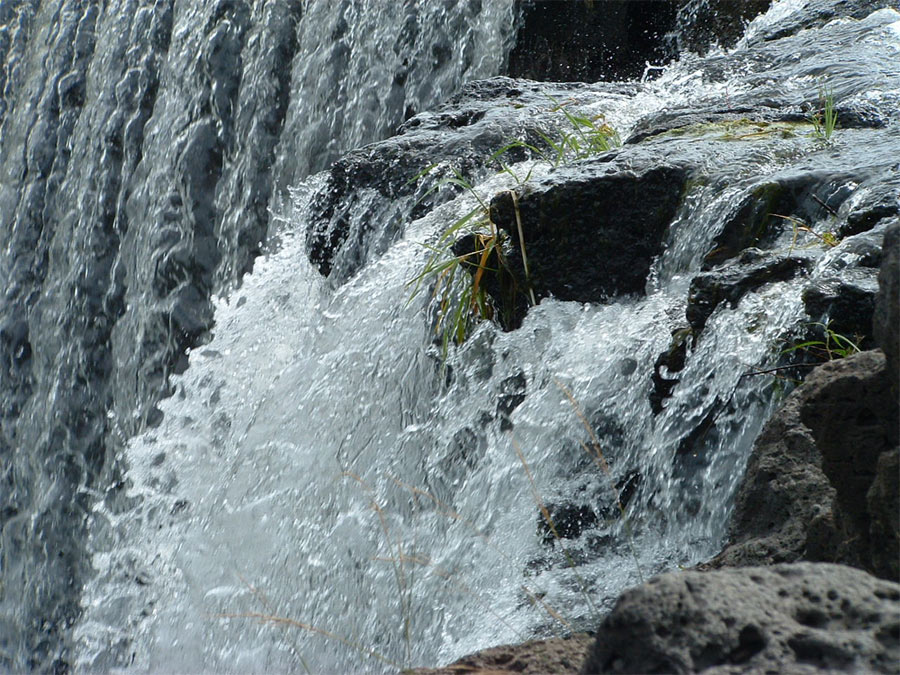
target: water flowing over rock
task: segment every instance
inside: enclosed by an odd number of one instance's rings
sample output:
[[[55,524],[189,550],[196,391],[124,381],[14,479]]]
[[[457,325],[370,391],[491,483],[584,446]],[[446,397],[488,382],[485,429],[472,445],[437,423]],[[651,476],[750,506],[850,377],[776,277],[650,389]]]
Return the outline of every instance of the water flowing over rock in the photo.
[[[274,186],[286,187],[349,148],[390,134],[409,109],[430,106],[458,89],[462,80],[497,74],[514,28],[511,3],[462,2],[452,9],[353,2],[340,11],[330,3],[222,1],[213,3],[54,1],[9,0],[0,5],[0,271],[3,293],[0,305],[0,516],[3,582],[0,586],[0,669],[65,668],[67,634],[78,612],[80,586],[91,565],[84,548],[85,520],[95,499],[114,498],[122,486],[115,458],[127,436],[160,420],[154,403],[172,391],[167,379],[187,366],[185,351],[206,339],[214,318],[210,295],[225,292],[253,265],[270,225],[269,207],[279,202]],[[400,53],[385,73],[372,70],[382,40],[394,41]],[[456,40],[440,47],[433,34],[445,21],[458,27]],[[366,24],[365,33],[330,27],[337,19]],[[322,111],[343,95],[344,103],[329,120]],[[339,90],[356,86],[357,98]],[[430,49],[435,58],[417,58]]]
[[[898,213],[897,130],[900,125],[900,12],[867,0],[780,0],[739,34],[761,4],[689,0],[636,23],[642,58],[671,60],[638,81],[550,84],[502,76],[521,19],[540,8],[502,0],[448,3],[184,1],[113,2],[11,0],[0,5],[0,405],[0,669],[206,672],[387,670],[454,660],[479,648],[595,628],[624,589],[658,572],[699,564],[720,551],[749,456],[784,386],[772,375],[807,368],[798,343],[844,330],[882,337],[890,320],[874,289],[883,241]],[[891,533],[896,453],[875,449],[888,407],[863,397],[860,408],[839,405],[843,396],[891,386],[872,354],[823,369],[837,379],[812,384],[836,399],[823,410],[795,394],[791,432],[828,500],[814,541],[839,545],[836,558],[882,572],[891,561],[870,543]],[[441,295],[438,284],[482,283],[500,305],[501,272],[514,280],[513,313],[459,301],[469,334],[440,339],[454,295]],[[865,467],[852,492],[834,482],[844,465],[830,425],[858,412],[853,462]],[[452,263],[490,233],[503,240],[486,270]],[[703,16],[730,26],[709,52]],[[838,130],[822,131],[832,93]],[[611,77],[641,75],[633,59]],[[678,55],[679,36],[701,54]],[[599,128],[606,144],[583,150]],[[793,529],[785,546],[801,555]],[[647,38],[672,30],[661,47]],[[801,658],[819,654],[803,642]]]

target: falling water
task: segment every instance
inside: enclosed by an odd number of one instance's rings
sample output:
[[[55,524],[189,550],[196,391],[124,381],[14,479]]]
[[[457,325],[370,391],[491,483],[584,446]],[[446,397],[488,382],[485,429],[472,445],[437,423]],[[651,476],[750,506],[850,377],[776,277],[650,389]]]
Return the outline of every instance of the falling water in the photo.
[[[213,204],[201,204],[217,223],[209,240],[226,241],[212,261],[214,329],[203,323],[178,367],[150,374],[169,382],[157,416],[136,403],[151,360],[140,356],[147,318],[138,286],[128,289],[111,361],[121,368],[113,405],[98,407],[118,437],[142,431],[118,447],[114,464],[123,468],[112,491],[85,479],[76,486],[90,515],[85,536],[91,573],[79,601],[83,613],[73,631],[73,663],[83,670],[135,669],[152,672],[355,671],[441,663],[486,646],[592,627],[623,589],[659,571],[705,560],[722,544],[732,499],[753,441],[778,398],[771,379],[746,374],[776,360],[783,338],[804,321],[801,280],[770,283],[713,312],[661,414],[651,415],[652,364],[683,324],[687,288],[740,191],[787,168],[806,139],[774,140],[733,187],[697,183],[685,195],[643,294],[596,305],[544,299],[512,333],[486,322],[445,357],[433,338],[431,297],[410,290],[438,234],[473,206],[475,197],[465,192],[389,231],[361,268],[329,280],[308,262],[307,230],[316,224],[315,199],[329,189],[326,173],[308,176],[349,148],[390,133],[400,120],[459,90],[463,81],[498,73],[513,24],[510,3],[429,4],[417,20],[413,3],[340,3],[345,19],[312,1],[296,27],[302,49],[292,56],[296,95],[284,101],[278,141],[251,162],[274,167],[265,180],[288,189],[291,197],[271,202],[270,245],[237,289],[232,284],[256,251],[239,228],[241,204],[269,204],[264,189],[246,191],[244,153],[256,152],[244,138],[238,96],[209,85],[200,98],[235,125],[223,140],[213,119],[195,139],[220,147],[222,190]],[[626,137],[642,114],[745,95],[748,72],[706,82],[689,55],[654,80],[619,89],[594,84],[568,92],[586,114],[602,113]],[[146,132],[152,159],[133,157],[134,171],[159,183],[206,146],[177,143],[182,95],[192,100],[191,76],[181,80],[177,63],[159,77],[179,80],[181,89],[158,102]],[[136,248],[124,258],[136,270],[143,250],[155,261],[153,232],[141,233],[140,207],[147,206],[149,230],[193,196],[191,181],[175,190],[123,196]],[[542,524],[542,505],[555,513],[589,506],[594,516],[577,534],[557,541]],[[210,53],[251,37],[253,21],[224,13],[208,35]],[[200,21],[183,6],[172,21],[171,39],[184,53],[183,71],[192,74],[190,26]],[[790,92],[809,91],[811,53],[780,71],[777,86]],[[475,190],[484,198],[515,185],[512,176],[481,171]],[[839,249],[814,255],[812,278],[838,265],[844,252]],[[525,160],[509,167],[521,179],[551,175],[546,164]],[[883,19],[873,22],[873,55],[893,50]],[[683,453],[681,444],[714,413],[715,427]],[[527,112],[551,126],[555,115],[547,103]],[[881,103],[897,101],[895,66]],[[858,40],[837,24],[826,38]],[[426,32],[423,26],[445,26],[452,38]],[[631,497],[622,518],[614,492]],[[154,427],[132,421],[132,410],[141,410]],[[372,222],[376,235],[397,223]],[[791,247],[789,231],[775,246]],[[594,435],[605,462],[596,462]]]

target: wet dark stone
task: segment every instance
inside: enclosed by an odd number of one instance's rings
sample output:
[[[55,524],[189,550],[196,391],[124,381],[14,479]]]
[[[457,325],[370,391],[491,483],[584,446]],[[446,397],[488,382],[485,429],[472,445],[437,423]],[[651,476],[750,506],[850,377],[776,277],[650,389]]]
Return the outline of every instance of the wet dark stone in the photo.
[[[539,530],[544,545],[552,544],[557,538],[564,539],[573,539],[579,537],[586,530],[597,525],[598,517],[594,510],[588,505],[565,502],[556,504],[547,504],[546,508],[553,525],[551,526],[543,513],[539,514]]]
[[[727,219],[720,232],[714,240],[712,249],[704,258],[703,269],[707,270],[735,256],[748,247],[770,245],[781,232],[797,226],[808,224],[835,212],[852,193],[851,184],[863,180],[861,175],[820,171],[809,171],[801,169],[781,174],[758,185],[748,191]]]
[[[858,19],[864,18],[878,9],[890,7],[896,8],[896,0],[811,0],[805,4],[802,12],[795,13],[762,33],[757,39],[768,41],[778,40],[796,34],[801,30],[819,27],[839,17],[848,17]]]
[[[512,428],[512,424],[509,419],[510,414],[525,400],[527,389],[527,381],[523,372],[506,378],[500,383],[500,393],[497,404],[497,412],[501,422],[501,430],[505,431]]]
[[[516,44],[509,56],[508,75],[543,81],[585,81],[630,79],[641,76],[647,63],[660,64],[668,60],[674,53],[663,37],[675,27],[676,12],[682,0],[606,0],[600,2],[585,2],[581,0],[526,0],[521,6],[522,20]]]
[[[658,415],[663,409],[663,402],[670,397],[673,390],[680,380],[676,377],[666,377],[666,375],[680,372],[685,366],[688,349],[693,337],[693,332],[689,329],[682,329],[673,333],[673,339],[669,349],[658,356],[655,362],[652,376],[653,388],[649,396],[650,405],[654,415]]]
[[[768,9],[773,0],[743,0],[739,2],[732,0],[686,0],[678,10],[676,39],[679,49],[691,51],[703,54],[707,52],[712,43],[716,43],[723,47],[732,47],[743,34],[746,24],[754,18]]]
[[[900,337],[900,221],[896,221],[886,229],[883,241],[883,259],[878,279],[879,283],[879,290],[876,300],[873,318],[873,331],[876,342],[886,355],[888,366],[893,382],[894,394],[900,392]]]
[[[875,307],[875,300],[878,289],[877,278],[877,270],[863,267],[842,270],[840,277],[821,279],[804,289],[802,297],[807,314],[816,322],[824,323],[835,333],[851,339],[862,349],[869,349],[875,346],[872,334],[872,324]]]
[[[401,125],[396,136],[346,153],[329,168],[325,187],[316,194],[311,204],[313,226],[306,233],[309,260],[327,277],[338,267],[337,281],[343,281],[373,256],[381,254],[402,231],[407,222],[423,215],[436,205],[459,194],[463,188],[446,184],[440,189],[432,190],[444,179],[461,175],[472,183],[489,171],[500,170],[490,157],[515,137],[539,147],[543,142],[538,132],[542,128],[528,111],[529,107],[546,109],[549,100],[537,83],[500,77],[470,83],[457,95],[433,111],[420,114]],[[527,158],[527,150],[513,147],[503,158],[510,162]],[[416,181],[422,171],[440,164],[452,166],[452,172],[446,167]],[[377,202],[364,196],[367,190],[375,191],[385,199]],[[374,225],[387,223],[380,232]]]
[[[582,302],[602,302],[618,295],[643,292],[652,258],[660,252],[662,239],[680,201],[688,173],[687,168],[664,164],[636,170],[614,170],[601,158],[580,164],[576,173],[564,170],[518,193],[517,200],[530,272],[530,285],[538,301],[546,296]],[[525,281],[513,198],[509,192],[498,194],[491,202],[491,219],[508,233],[512,242],[511,263],[521,282]]]
[[[708,319],[720,304],[726,303],[730,306],[735,306],[745,294],[760,287],[765,284],[778,281],[785,281],[810,268],[812,263],[808,258],[789,256],[775,256],[753,248],[744,250],[738,258],[714,270],[702,273],[693,278],[691,282],[686,311],[686,317],[695,334],[699,334],[705,326]]]

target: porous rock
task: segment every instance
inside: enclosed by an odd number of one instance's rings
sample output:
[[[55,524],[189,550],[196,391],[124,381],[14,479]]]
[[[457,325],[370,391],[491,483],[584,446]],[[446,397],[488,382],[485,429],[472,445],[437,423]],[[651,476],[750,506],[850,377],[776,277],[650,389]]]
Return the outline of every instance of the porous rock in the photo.
[[[578,673],[593,640],[592,636],[581,633],[565,638],[558,638],[531,641],[520,644],[495,647],[465,657],[445,667],[433,669],[420,668],[409,671],[415,675],[457,675],[461,673],[481,673],[485,675],[501,675],[505,673],[521,673],[525,675],[539,675],[549,673],[566,674]]]
[[[714,567],[788,562],[804,559],[847,563],[866,569],[881,577],[897,579],[897,531],[885,532],[892,520],[883,513],[885,502],[876,496],[896,494],[898,476],[878,467],[882,456],[897,448],[898,412],[896,398],[892,397],[884,357],[880,351],[874,350],[824,364],[811,373],[802,386],[791,394],[765,427],[755,445],[737,498],[730,528],[729,545],[709,564]],[[866,496],[877,482],[872,502]],[[880,532],[877,538],[871,539],[872,526]]]
[[[597,639],[581,672],[586,673],[727,673],[766,672],[814,673],[826,671],[895,672],[900,654],[900,585],[843,565],[800,563],[705,572],[688,571],[665,574],[623,594],[597,631]]]
[[[873,331],[876,341],[886,355],[889,375],[892,379],[894,395],[899,391],[898,380],[900,376],[900,322],[900,220],[896,220],[886,230],[884,237],[882,266],[878,278],[880,287],[874,310]]]

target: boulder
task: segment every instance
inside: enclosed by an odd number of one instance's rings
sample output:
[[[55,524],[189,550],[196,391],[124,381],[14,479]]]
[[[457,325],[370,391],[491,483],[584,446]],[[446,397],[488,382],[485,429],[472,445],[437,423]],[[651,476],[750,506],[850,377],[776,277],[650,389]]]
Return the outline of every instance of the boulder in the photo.
[[[744,0],[738,3],[731,0],[686,0],[679,9],[677,17],[677,43],[680,51],[686,50],[705,54],[714,43],[724,47],[732,47],[743,34],[747,24],[759,14],[766,11],[772,3],[772,0]]]
[[[563,167],[552,176],[518,191],[516,203],[509,191],[498,194],[491,202],[491,219],[510,235],[517,270],[522,270],[518,224],[521,223],[530,275],[528,280],[537,299],[551,295],[561,300],[598,303],[620,294],[643,293],[652,260],[661,251],[663,238],[681,200],[688,173],[688,168],[676,164],[660,163],[633,170],[609,164],[609,158],[601,156],[572,168]]]
[[[668,48],[663,36],[674,29],[678,5],[685,0],[604,0],[600,2],[545,0],[531,0],[521,3],[521,21],[516,43],[509,56],[508,75],[536,80],[571,81],[619,80],[640,77],[648,63],[661,64],[673,56],[674,52]]]
[[[766,672],[814,673],[826,671],[895,673],[900,654],[900,584],[878,579],[860,570],[833,564],[800,563],[705,572],[690,571],[665,574],[624,593],[597,630],[597,639],[583,667],[582,673],[727,673]]]
[[[830,330],[853,341],[861,349],[870,349],[875,347],[872,337],[872,323],[878,284],[875,269],[855,266],[841,271],[835,276],[817,279],[804,289],[802,296],[806,312],[812,320],[827,325]]]
[[[750,248],[744,250],[738,258],[714,270],[699,274],[692,279],[689,292],[686,317],[696,335],[704,328],[709,317],[722,302],[734,307],[745,294],[767,283],[787,280],[811,267],[811,260],[803,257],[766,254],[758,249]]]
[[[883,259],[878,278],[880,288],[877,297],[874,310],[873,331],[876,341],[886,355],[889,375],[892,379],[895,400],[900,387],[897,380],[900,375],[900,320],[900,220],[895,220],[885,231],[883,249]]]
[[[593,637],[582,632],[565,638],[553,638],[545,640],[536,640],[514,645],[506,645],[487,649],[465,657],[445,667],[432,669],[418,668],[408,671],[414,675],[457,675],[461,673],[481,673],[485,675],[500,675],[504,673],[521,673],[525,675],[540,675],[548,673],[565,674],[577,674],[593,641]]]
[[[730,527],[729,545],[710,563],[711,567],[789,562],[803,559],[840,562],[858,566],[884,578],[897,579],[898,541],[895,518],[889,516],[890,500],[896,499],[898,475],[889,471],[890,459],[882,459],[898,446],[898,400],[892,396],[884,357],[877,349],[827,363],[814,370],[801,387],[792,393],[767,424],[756,443],[738,494]]]

